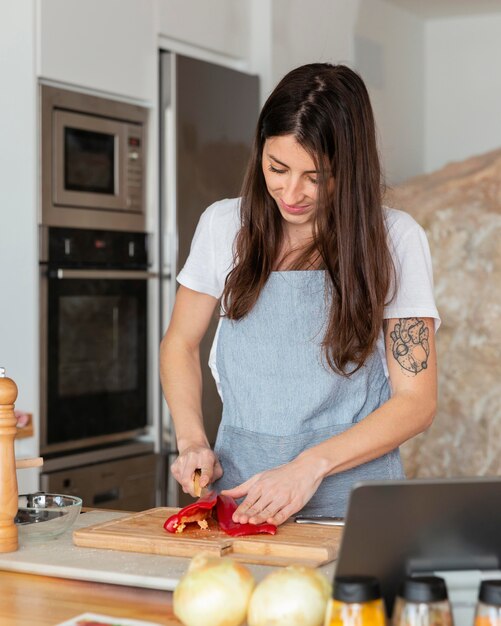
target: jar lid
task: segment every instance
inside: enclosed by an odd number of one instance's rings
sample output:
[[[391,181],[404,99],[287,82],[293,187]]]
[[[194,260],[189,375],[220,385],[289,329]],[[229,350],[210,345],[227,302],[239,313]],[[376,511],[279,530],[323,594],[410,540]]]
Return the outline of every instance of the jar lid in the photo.
[[[341,576],[334,578],[333,591],[333,598],[342,602],[353,603],[365,602],[380,599],[381,595],[380,586],[377,578],[369,576]]]
[[[481,583],[479,593],[479,601],[486,604],[495,605],[501,605],[501,579],[496,580],[483,580]]]
[[[447,600],[448,596],[444,578],[433,576],[422,576],[420,577],[410,577],[406,578],[400,588],[398,595],[402,598],[410,602],[422,603],[437,602]]]

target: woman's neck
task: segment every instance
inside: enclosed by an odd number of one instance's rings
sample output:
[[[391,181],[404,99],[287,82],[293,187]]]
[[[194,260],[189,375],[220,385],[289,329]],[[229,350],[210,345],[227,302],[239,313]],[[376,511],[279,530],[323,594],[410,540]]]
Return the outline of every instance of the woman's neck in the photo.
[[[274,268],[274,271],[310,269],[320,269],[321,263],[317,250],[312,249],[313,237],[310,231],[309,236],[303,231],[302,236],[295,236],[289,232],[284,233],[284,239],[280,248]]]
[[[288,251],[305,248],[312,243],[313,237],[313,230],[310,224],[298,225],[290,224],[284,221],[283,236],[283,241],[282,245],[283,251]]]

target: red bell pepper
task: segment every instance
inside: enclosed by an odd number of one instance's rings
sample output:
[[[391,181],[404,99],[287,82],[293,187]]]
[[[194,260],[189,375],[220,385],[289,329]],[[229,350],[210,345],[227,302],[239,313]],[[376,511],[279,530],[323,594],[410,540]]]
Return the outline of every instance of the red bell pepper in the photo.
[[[243,524],[237,523],[232,520],[232,515],[238,507],[237,502],[230,496],[217,495],[215,491],[210,491],[195,502],[181,509],[166,520],[164,524],[164,529],[172,533],[182,533],[186,524],[193,522],[202,522],[208,519],[215,508],[219,527],[227,534],[234,537],[264,533],[272,534],[276,534],[276,526],[269,524]]]
[[[217,518],[220,528],[227,534],[234,537],[266,533],[274,535],[277,529],[275,525],[265,523],[259,524],[253,524],[247,523],[243,524],[234,522],[232,518],[233,514],[238,507],[237,503],[231,496],[219,495],[217,498],[216,510]]]
[[[187,523],[196,522],[201,522],[205,520],[210,516],[218,498],[216,491],[210,491],[195,502],[188,505],[169,517],[164,524],[164,529],[172,533],[181,533]]]

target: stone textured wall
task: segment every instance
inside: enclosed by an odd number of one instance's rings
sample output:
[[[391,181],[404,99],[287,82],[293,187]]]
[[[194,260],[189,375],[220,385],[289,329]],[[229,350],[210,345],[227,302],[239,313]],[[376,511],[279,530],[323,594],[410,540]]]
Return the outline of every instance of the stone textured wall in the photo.
[[[437,338],[439,373],[439,401],[437,415],[431,429],[401,447],[408,477],[467,476],[501,474],[501,149],[457,163],[453,163],[434,173],[414,178],[388,192],[386,204],[409,212],[426,229],[433,259],[436,298],[442,322]]]

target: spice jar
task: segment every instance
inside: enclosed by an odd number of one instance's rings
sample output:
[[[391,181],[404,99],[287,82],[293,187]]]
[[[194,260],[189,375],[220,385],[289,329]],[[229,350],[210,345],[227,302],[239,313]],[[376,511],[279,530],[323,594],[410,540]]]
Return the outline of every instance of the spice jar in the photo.
[[[432,576],[424,576],[422,577],[409,577],[403,582],[395,602],[392,621],[392,626],[452,626],[452,615],[445,582],[443,578]]]
[[[501,626],[501,580],[485,580],[481,582],[475,616],[474,626]]]
[[[385,612],[378,579],[368,576],[344,576],[334,578],[332,599],[327,609],[325,626],[385,626]]]

